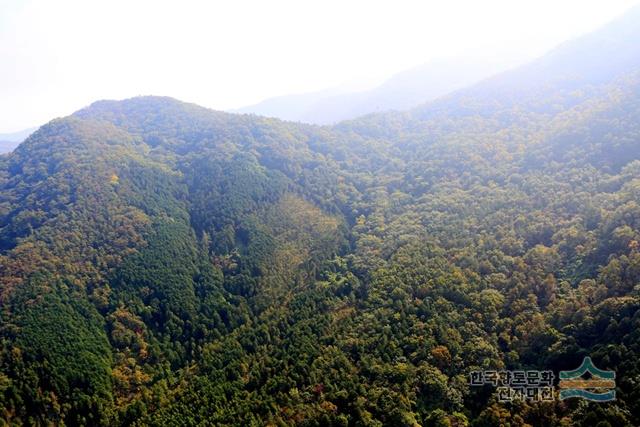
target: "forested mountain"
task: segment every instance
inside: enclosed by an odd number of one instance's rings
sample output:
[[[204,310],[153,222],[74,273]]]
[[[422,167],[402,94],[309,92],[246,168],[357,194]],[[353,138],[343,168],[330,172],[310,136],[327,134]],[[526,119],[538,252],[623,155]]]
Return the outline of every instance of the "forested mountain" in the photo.
[[[406,112],[374,114],[328,128],[218,112],[168,98],[148,97],[99,102],[40,128],[11,154],[0,157],[0,406],[7,425],[124,425],[493,426],[640,425],[640,60],[638,36],[639,10],[599,32],[567,44],[534,63]],[[478,369],[534,369],[559,371],[576,368],[586,355],[600,368],[616,370],[617,400],[603,404],[580,400],[500,403],[492,387],[470,387],[468,373]]]
[[[241,108],[235,111],[241,113],[249,113],[286,120],[317,124],[334,124],[340,121],[352,119],[365,114],[395,110],[406,110],[478,82],[499,72],[509,69],[515,62],[496,58],[473,59],[451,58],[441,58],[404,71],[392,76],[377,87],[363,91],[347,91],[336,89],[296,95],[289,95],[267,99],[257,104]]]

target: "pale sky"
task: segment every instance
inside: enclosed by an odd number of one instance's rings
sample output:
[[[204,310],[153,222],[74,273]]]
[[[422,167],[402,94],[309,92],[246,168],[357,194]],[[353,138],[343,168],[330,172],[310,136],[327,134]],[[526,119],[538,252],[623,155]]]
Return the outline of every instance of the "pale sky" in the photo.
[[[598,28],[636,4],[639,0],[488,0],[394,1],[317,0],[224,0],[216,1],[108,0],[0,0],[0,134],[43,124],[56,117],[67,115],[99,99],[120,99],[140,95],[165,95],[217,109],[229,109],[255,103],[267,97],[318,90],[348,83],[360,86],[370,86],[397,72],[440,57],[504,55],[520,59],[538,56],[561,42]]]

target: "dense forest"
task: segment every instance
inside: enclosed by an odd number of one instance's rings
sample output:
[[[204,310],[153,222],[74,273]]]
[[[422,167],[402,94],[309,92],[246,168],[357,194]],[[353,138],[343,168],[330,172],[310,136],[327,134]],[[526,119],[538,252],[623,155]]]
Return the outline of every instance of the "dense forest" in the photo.
[[[536,62],[406,112],[376,114],[326,127],[218,112],[166,98],[142,97],[121,101],[102,101],[41,127],[11,154],[0,157],[0,414],[4,425],[463,426],[640,426],[640,51],[636,13],[594,34],[564,45]],[[492,386],[471,387],[468,373],[480,370],[571,370],[587,356],[600,368],[616,371],[616,401],[596,404],[582,399],[500,402]]]

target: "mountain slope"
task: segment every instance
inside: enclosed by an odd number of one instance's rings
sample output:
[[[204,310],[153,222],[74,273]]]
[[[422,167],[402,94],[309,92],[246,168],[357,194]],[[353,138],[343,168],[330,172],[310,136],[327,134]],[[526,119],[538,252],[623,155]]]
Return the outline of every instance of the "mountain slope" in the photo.
[[[100,102],[43,126],[8,156],[0,157],[0,408],[7,424],[135,425],[592,425],[597,422],[626,426],[640,424],[639,388],[640,256],[640,67],[635,63],[636,46],[626,42],[637,16],[635,12],[604,30],[575,41],[532,64],[406,112],[374,114],[328,128],[212,111],[168,98],[150,97]],[[472,387],[467,380],[473,370],[567,370],[576,368],[586,355],[601,369],[616,370],[616,401],[604,404],[578,401],[500,403],[493,387]],[[616,51],[606,64],[588,68],[613,46],[624,46],[629,52]],[[566,79],[570,61],[586,65]]]

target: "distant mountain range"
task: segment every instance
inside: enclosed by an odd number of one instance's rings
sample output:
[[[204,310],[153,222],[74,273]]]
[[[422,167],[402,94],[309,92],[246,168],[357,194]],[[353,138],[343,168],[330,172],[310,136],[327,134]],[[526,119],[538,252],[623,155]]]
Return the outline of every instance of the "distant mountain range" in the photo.
[[[267,99],[259,103],[237,109],[232,112],[255,114],[284,120],[324,125],[352,119],[372,113],[407,110],[465,88],[473,90],[494,90],[496,83],[503,87],[523,84],[528,87],[539,83],[548,82],[548,77],[552,75],[568,84],[580,85],[587,79],[595,84],[610,77],[610,71],[622,67],[631,67],[637,63],[638,30],[635,24],[639,17],[637,8],[617,20],[615,25],[608,25],[595,32],[576,40],[564,43],[548,54],[524,66],[515,68],[517,61],[497,58],[471,59],[454,58],[434,60],[420,66],[398,73],[371,90],[345,93],[338,88],[302,94],[281,96]],[[486,79],[485,84],[474,85]]]
[[[472,59],[451,58],[434,60],[417,67],[396,74],[377,87],[366,91],[344,93],[338,89],[334,89],[295,95],[281,96],[267,99],[257,104],[241,108],[233,112],[249,113],[286,120],[318,124],[331,124],[371,113],[393,110],[406,110],[454,91],[471,85],[483,79],[510,68],[516,61],[497,58]]]
[[[17,132],[0,134],[0,154],[2,154],[10,152],[22,142],[38,128],[30,128]]]

